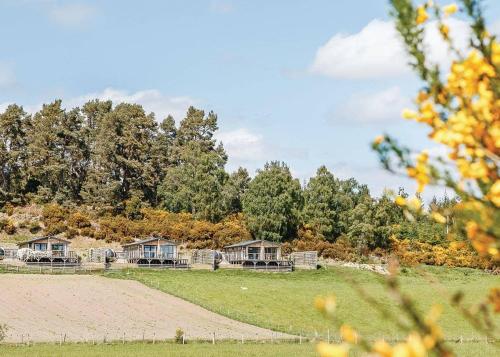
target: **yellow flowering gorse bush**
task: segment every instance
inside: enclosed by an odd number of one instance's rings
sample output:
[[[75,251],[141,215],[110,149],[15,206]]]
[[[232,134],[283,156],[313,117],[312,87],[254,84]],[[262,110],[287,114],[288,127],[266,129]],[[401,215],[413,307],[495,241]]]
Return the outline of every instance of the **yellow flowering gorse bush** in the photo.
[[[383,165],[392,172],[402,169],[403,173],[417,182],[417,193],[421,193],[427,185],[442,185],[452,188],[461,201],[453,208],[469,242],[450,242],[448,249],[421,243],[412,244],[404,240],[394,242],[399,259],[423,263],[429,260],[434,264],[482,266],[489,268],[497,267],[500,260],[500,187],[499,172],[500,142],[500,43],[487,32],[478,0],[461,0],[462,6],[453,3],[442,7],[430,0],[415,7],[412,0],[391,0],[396,26],[404,41],[408,52],[413,61],[412,66],[426,85],[415,98],[416,110],[404,109],[403,118],[424,124],[430,129],[429,138],[446,149],[447,156],[432,157],[428,150],[412,155],[410,150],[401,146],[390,136],[379,136],[374,140],[373,147],[378,153]],[[399,290],[396,269],[392,269],[387,282],[388,288],[397,299],[401,309],[411,321],[413,328],[409,330],[406,340],[392,345],[385,341],[366,341],[351,327],[345,324],[340,327],[341,343],[336,344],[322,343],[318,344],[318,351],[322,357],[346,357],[354,345],[372,355],[387,357],[416,357],[432,355],[449,356],[453,355],[443,340],[443,333],[437,323],[442,308],[435,305],[427,316],[422,316],[411,299]],[[427,58],[423,35],[430,19],[434,19],[443,40],[449,47],[454,59],[449,69],[443,72]],[[469,49],[463,53],[453,45],[453,31],[444,20],[459,11],[465,13],[470,19],[471,36]],[[426,212],[418,195],[413,198],[396,197],[395,202],[402,207],[408,219],[413,220],[416,215],[428,214],[436,221],[443,224],[447,223],[447,218],[438,211]],[[488,326],[484,326],[479,318],[460,305],[462,294],[453,297],[452,303],[481,331],[487,336],[492,336]],[[500,313],[500,288],[493,288],[482,306],[483,312],[486,305],[495,313]],[[335,297],[317,298],[316,307],[326,315],[331,316],[336,308]],[[480,257],[467,253],[470,245],[477,251]]]

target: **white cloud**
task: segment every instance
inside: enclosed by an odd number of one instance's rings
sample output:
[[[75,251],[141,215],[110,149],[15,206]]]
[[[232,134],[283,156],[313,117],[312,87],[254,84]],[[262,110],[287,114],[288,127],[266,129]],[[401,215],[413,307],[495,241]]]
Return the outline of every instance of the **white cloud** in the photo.
[[[6,88],[11,86],[15,84],[16,80],[14,72],[12,68],[8,64],[0,62],[0,88]]]
[[[142,105],[147,112],[154,112],[157,120],[163,120],[166,116],[171,115],[177,120],[181,120],[186,113],[188,107],[195,104],[195,100],[186,96],[168,96],[155,89],[139,91],[132,93],[122,90],[111,88],[107,88],[101,92],[87,94],[77,97],[64,100],[65,106],[69,108],[79,106],[88,101],[93,99],[110,100],[115,104],[124,102],[131,103],[136,103]]]
[[[401,39],[395,29],[393,22],[374,19],[359,32],[354,34],[336,34],[324,45],[318,49],[310,69],[312,73],[323,75],[335,78],[350,79],[358,79],[400,76],[409,73],[408,58]],[[425,34],[425,42],[430,52],[430,60],[446,66],[449,61],[450,55],[448,47],[442,39],[437,27],[437,23],[434,21],[427,24]],[[469,30],[467,22],[451,18],[444,21],[449,25],[451,34],[457,48],[462,49],[466,47]]]
[[[85,25],[94,17],[97,12],[95,8],[89,4],[81,3],[69,3],[71,4],[57,5],[53,5],[49,11],[49,16],[51,20],[60,25],[68,27],[80,27]]]
[[[262,135],[253,132],[246,128],[238,128],[238,129],[227,131],[220,131],[215,134],[217,140],[221,141],[231,160],[236,161],[240,164],[247,162],[251,162],[265,159],[266,149],[266,145],[264,142]]]
[[[400,119],[402,109],[411,106],[411,101],[402,94],[399,87],[395,86],[379,92],[371,93],[358,93],[352,96],[333,113],[332,119],[335,121],[363,123],[376,123]]]

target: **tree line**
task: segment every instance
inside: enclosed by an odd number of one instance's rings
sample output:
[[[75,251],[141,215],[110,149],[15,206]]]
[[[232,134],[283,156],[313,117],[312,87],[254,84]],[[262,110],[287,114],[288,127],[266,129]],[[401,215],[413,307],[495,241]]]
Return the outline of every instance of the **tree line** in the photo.
[[[158,123],[153,113],[148,113],[138,104],[123,103],[113,106],[111,101],[92,100],[79,107],[67,111],[60,100],[55,100],[33,114],[26,113],[21,105],[11,104],[0,116],[0,205],[10,204],[23,205],[32,202],[42,204],[54,202],[64,205],[84,205],[134,219],[141,218],[141,208],[150,207],[162,209],[175,213],[188,212],[196,219],[218,222],[229,216],[242,213],[248,228],[255,238],[282,241],[295,238],[299,227],[309,227],[321,238],[332,242],[342,235],[348,237],[353,244],[373,247],[386,247],[395,230],[406,230],[405,234],[421,239],[422,230],[428,230],[422,237],[427,240],[444,239],[442,228],[424,221],[417,230],[405,220],[402,210],[387,196],[373,199],[366,185],[358,183],[354,178],[343,180],[337,178],[324,166],[303,186],[292,175],[288,166],[284,162],[270,161],[252,179],[245,167],[228,174],[225,169],[228,158],[222,143],[216,142],[214,135],[218,129],[216,114],[191,107],[177,126],[171,115]],[[434,204],[447,205],[449,201],[435,201]]]

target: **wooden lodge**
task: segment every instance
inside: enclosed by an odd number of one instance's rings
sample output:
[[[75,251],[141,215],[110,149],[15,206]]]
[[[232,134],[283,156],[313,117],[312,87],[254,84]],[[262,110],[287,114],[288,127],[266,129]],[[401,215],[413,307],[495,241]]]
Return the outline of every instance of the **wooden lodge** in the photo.
[[[188,260],[179,258],[178,254],[177,243],[163,238],[155,237],[150,238],[123,245],[124,256],[128,263],[133,263],[145,267],[158,267],[187,268],[189,267]]]
[[[250,240],[223,247],[224,259],[232,265],[240,265],[244,268],[254,269],[275,270],[285,270],[289,271],[293,270],[293,262],[282,257],[280,244],[264,240]]]
[[[28,249],[22,258],[27,263],[51,264],[73,265],[78,263],[79,261],[78,257],[75,252],[69,249],[70,241],[61,238],[50,236],[44,236],[18,243],[19,250],[26,248]]]

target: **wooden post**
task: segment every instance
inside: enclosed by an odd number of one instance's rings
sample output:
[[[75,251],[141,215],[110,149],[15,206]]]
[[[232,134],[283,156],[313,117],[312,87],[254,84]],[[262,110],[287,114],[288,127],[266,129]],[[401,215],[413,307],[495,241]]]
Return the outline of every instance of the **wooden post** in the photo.
[[[215,344],[215,332],[213,332],[212,343],[213,344]]]
[[[153,344],[155,344],[156,334],[157,333],[153,332]]]
[[[125,332],[123,332],[122,343],[123,344],[125,344]]]
[[[300,332],[299,337],[299,344],[302,344],[302,335]]]
[[[328,328],[327,333],[327,342],[330,343],[330,331]]]

